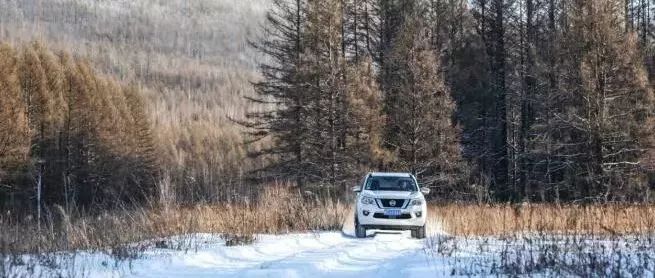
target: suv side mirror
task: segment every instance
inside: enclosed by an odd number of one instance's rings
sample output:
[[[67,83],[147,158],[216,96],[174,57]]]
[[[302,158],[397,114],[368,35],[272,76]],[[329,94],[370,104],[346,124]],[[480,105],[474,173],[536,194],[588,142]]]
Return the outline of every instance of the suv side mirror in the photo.
[[[352,189],[353,192],[357,192],[357,193],[361,192],[361,186],[357,185],[359,186],[353,186]]]
[[[429,194],[430,192],[430,188],[426,187],[421,187],[420,190],[421,193],[425,195]]]

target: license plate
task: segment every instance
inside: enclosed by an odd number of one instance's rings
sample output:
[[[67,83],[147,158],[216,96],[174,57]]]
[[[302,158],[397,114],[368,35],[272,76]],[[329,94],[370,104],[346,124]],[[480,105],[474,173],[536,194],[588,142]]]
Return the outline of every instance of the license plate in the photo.
[[[401,215],[401,211],[398,209],[388,209],[384,211],[384,215],[389,216],[399,216]]]

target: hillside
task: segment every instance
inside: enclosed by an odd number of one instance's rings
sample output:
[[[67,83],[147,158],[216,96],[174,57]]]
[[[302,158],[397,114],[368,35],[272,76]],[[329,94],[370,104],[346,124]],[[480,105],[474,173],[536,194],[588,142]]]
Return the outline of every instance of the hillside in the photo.
[[[240,117],[246,111],[243,96],[253,93],[249,82],[258,79],[257,62],[261,58],[248,44],[248,40],[255,39],[267,7],[266,0],[228,0],[172,1],[150,0],[141,1],[51,0],[1,0],[0,5],[0,40],[16,44],[37,40],[45,42],[50,48],[65,50],[81,57],[87,57],[97,70],[128,83],[139,83],[145,95],[156,136],[171,166],[186,169],[193,168],[188,164],[195,163],[196,172],[222,173],[225,168],[242,166],[221,164],[229,157],[242,157],[241,136],[227,117]],[[195,157],[193,162],[188,161],[187,157]],[[221,152],[209,152],[218,148]]]

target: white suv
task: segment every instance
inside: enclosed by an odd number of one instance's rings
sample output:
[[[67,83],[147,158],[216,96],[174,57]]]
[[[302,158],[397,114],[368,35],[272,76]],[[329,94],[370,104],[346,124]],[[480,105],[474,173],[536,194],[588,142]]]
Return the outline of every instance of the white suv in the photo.
[[[355,231],[358,238],[366,237],[366,229],[391,230],[410,230],[413,238],[425,238],[425,229],[427,210],[424,194],[429,194],[429,188],[419,188],[416,178],[410,173],[369,173],[358,186],[353,187],[353,191],[357,192],[355,212]]]

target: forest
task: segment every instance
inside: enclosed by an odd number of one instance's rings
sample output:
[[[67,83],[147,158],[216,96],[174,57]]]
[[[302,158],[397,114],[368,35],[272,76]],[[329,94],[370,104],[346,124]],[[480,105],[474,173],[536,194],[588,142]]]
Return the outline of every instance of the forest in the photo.
[[[348,188],[367,169],[414,172],[423,184],[435,189],[434,199],[449,200],[567,202],[650,201],[653,165],[653,93],[650,79],[653,71],[651,9],[649,1],[585,0],[557,1],[450,0],[418,1],[299,1],[274,1],[274,8],[268,14],[264,41],[254,45],[273,60],[261,66],[263,80],[255,85],[257,95],[252,102],[272,104],[272,109],[248,113],[245,123],[254,139],[272,137],[271,144],[254,155],[271,155],[277,159],[258,172],[262,177],[293,180],[300,187],[318,184],[338,189]]]
[[[432,188],[431,200],[446,202],[650,202],[655,168],[653,134],[655,103],[650,80],[655,72],[650,1],[642,0],[392,0],[276,0],[235,5],[172,1],[168,4],[142,3],[154,7],[135,14],[134,9],[101,2],[39,1],[4,1],[0,21],[3,43],[0,62],[0,114],[0,207],[12,211],[34,212],[41,205],[91,210],[111,206],[117,202],[141,205],[174,204],[187,205],[248,198],[271,184],[290,183],[302,193],[343,198],[367,171],[403,171],[415,173],[422,185]],[[222,22],[247,21],[233,29],[219,30],[212,13],[236,14],[239,19],[222,17]],[[228,61],[233,54],[244,59]]]

